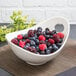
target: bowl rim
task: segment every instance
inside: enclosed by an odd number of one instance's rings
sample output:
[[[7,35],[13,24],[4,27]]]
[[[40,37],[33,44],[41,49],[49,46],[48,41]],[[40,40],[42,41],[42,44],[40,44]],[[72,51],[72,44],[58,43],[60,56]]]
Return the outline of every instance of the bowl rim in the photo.
[[[68,29],[67,36],[65,40],[63,45],[56,51],[54,53],[48,54],[43,54],[45,55],[40,54],[36,54],[22,48],[14,44],[10,41],[8,41],[8,35],[10,35],[10,34],[23,31],[23,30],[18,31],[7,34],[6,34],[5,38],[6,37],[7,42],[10,42],[8,43],[13,44],[11,45],[22,50],[23,51],[36,56],[45,57],[52,56],[58,53],[64,46],[69,36],[70,28],[70,24],[67,18],[60,16],[54,16],[56,17],[48,18],[48,19],[43,21],[32,27],[31,28],[25,29],[24,30],[32,29],[33,27],[37,27],[36,26],[48,21],[48,20],[56,18],[63,18],[68,24]]]

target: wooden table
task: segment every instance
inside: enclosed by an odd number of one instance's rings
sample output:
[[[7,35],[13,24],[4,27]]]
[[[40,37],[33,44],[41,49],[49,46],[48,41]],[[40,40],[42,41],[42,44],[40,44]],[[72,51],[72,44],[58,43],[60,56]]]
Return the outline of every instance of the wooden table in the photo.
[[[47,63],[43,65],[39,66],[32,66],[26,63],[18,58],[17,58],[8,45],[6,45],[0,48],[0,67],[1,67],[12,73],[16,76],[54,76],[59,73],[71,68],[72,67],[76,66],[76,41],[70,40],[69,39],[62,51],[59,56],[56,57],[58,58],[53,59],[55,60],[50,61]]]

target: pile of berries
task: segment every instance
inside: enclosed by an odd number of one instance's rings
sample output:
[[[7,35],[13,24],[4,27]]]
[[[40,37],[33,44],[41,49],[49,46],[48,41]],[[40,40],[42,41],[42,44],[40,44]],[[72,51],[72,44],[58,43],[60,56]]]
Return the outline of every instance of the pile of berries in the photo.
[[[54,30],[50,31],[49,28],[45,28],[45,29],[43,32],[41,27],[36,28],[38,29],[33,30],[29,30],[27,34],[21,34],[17,35],[17,38],[12,39],[11,42],[21,47],[22,48],[34,53],[39,54],[44,54],[42,55],[46,54],[50,54],[54,52],[60,48],[62,44],[64,36],[64,34],[60,32],[57,33],[56,30]]]

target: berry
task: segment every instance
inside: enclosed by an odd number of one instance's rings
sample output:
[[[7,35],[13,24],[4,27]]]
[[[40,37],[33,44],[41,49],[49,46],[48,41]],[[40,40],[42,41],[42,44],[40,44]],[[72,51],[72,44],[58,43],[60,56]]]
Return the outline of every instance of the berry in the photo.
[[[30,44],[28,42],[24,47],[25,50],[26,48],[30,47]]]
[[[37,31],[40,32],[42,32],[42,28],[40,27],[38,27]]]
[[[37,32],[37,36],[42,35],[42,32]]]
[[[35,41],[37,45],[39,44],[39,40],[37,38]]]
[[[37,35],[35,33],[34,37],[37,38]]]
[[[32,48],[30,47],[28,47],[25,49],[31,51]]]
[[[53,50],[51,49],[54,47],[50,46],[48,48],[49,50]]]
[[[31,52],[36,53],[37,51],[34,47],[33,49],[32,47]]]
[[[48,39],[48,42],[52,44],[54,44],[56,42],[52,39]]]
[[[51,52],[51,50],[47,49],[46,49],[46,54],[50,54]]]
[[[25,44],[25,42],[20,40],[19,45],[20,47],[24,48]]]
[[[45,31],[49,31],[49,28],[45,28]]]
[[[62,43],[63,41],[63,39],[60,39],[59,43]]]
[[[56,30],[54,30],[53,29],[52,34],[56,34]]]
[[[36,45],[35,41],[31,40],[30,44],[31,46],[35,46]]]
[[[55,34],[54,33],[53,38],[60,38],[59,35]]]
[[[38,42],[40,43],[38,44],[46,44],[46,42],[42,40]]]
[[[45,41],[47,39],[42,35],[41,34],[38,38],[40,41],[43,40]]]
[[[26,38],[25,43],[30,43],[30,41],[31,40],[27,39]]]
[[[23,37],[20,33],[18,36],[17,34],[17,39],[23,39]]]
[[[45,35],[46,35],[45,31],[43,31],[42,34]]]
[[[47,42],[47,43],[48,48],[51,44],[52,43]]]
[[[41,54],[38,52],[36,52],[36,54]]]
[[[56,34],[55,35],[54,33],[53,38],[55,41],[55,42],[59,42],[60,41],[60,37]]]
[[[36,50],[39,51],[39,47],[37,46],[36,45]]]
[[[43,51],[47,48],[46,44],[39,44],[39,48],[42,52]]]
[[[60,48],[62,44],[63,43],[56,43],[56,45]]]
[[[18,44],[18,40],[15,38],[16,39],[12,39],[11,42],[17,45]]]
[[[45,32],[48,36],[50,34],[48,30],[45,31]]]
[[[27,39],[25,41],[26,45],[28,43],[30,43],[30,41],[31,40]]]
[[[59,49],[58,48],[56,45],[56,44],[54,44],[52,45],[53,49],[53,52]]]
[[[44,55],[45,53],[45,51],[39,51],[41,52],[39,53]]]
[[[37,51],[35,48],[29,47],[26,49],[29,50],[31,52],[36,53]]]
[[[60,32],[56,34],[61,38],[64,38],[64,34]]]
[[[51,34],[50,36],[51,40],[53,37]]]
[[[35,48],[35,46],[30,46],[33,48]]]
[[[49,39],[50,37],[50,35],[45,35],[46,39]]]
[[[28,33],[28,37],[33,37],[34,35],[34,31],[33,30],[29,30]]]
[[[52,31],[49,31],[49,34],[52,35]]]
[[[34,42],[36,38],[34,37],[29,37],[30,40],[34,40]]]
[[[30,43],[27,43],[26,46],[30,46]]]

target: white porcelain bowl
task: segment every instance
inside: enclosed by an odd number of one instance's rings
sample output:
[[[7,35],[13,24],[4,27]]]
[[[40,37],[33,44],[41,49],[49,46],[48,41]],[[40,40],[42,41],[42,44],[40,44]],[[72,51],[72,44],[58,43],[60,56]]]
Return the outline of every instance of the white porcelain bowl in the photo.
[[[66,19],[62,17],[55,17],[50,19],[49,19],[42,22],[33,27],[26,30],[27,29],[24,30],[11,33],[7,34],[6,37],[8,43],[14,53],[21,59],[25,61],[29,64],[34,65],[40,65],[45,63],[51,60],[57,56],[61,51],[67,40],[69,35],[70,27],[69,23],[68,23],[67,19]],[[45,55],[43,55],[35,54],[26,50],[25,50],[18,46],[12,43],[11,40],[12,39],[15,37],[17,37],[18,34],[23,34],[28,33],[26,32],[30,29],[34,29],[40,26],[41,27],[44,29],[47,27],[51,30],[55,29],[55,25],[57,24],[63,24],[64,25],[64,29],[63,32],[65,36],[63,41],[63,45],[55,52],[51,54]]]

